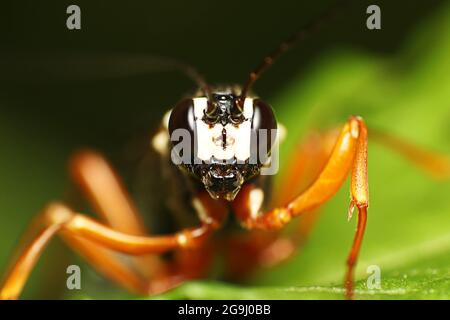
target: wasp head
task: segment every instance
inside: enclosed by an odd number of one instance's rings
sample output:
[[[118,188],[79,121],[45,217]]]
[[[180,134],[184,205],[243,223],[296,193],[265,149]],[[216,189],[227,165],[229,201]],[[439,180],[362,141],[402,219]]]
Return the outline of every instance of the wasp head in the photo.
[[[191,98],[182,100],[172,111],[169,121],[169,132],[172,138],[178,130],[183,130],[186,135],[182,138],[185,148],[175,150],[176,158],[182,160],[177,164],[190,172],[198,180],[202,183],[213,199],[233,200],[245,182],[259,174],[261,168],[270,156],[273,139],[271,130],[277,128],[276,121],[271,107],[260,99],[246,98],[241,108],[239,104],[239,96],[231,92],[215,92],[211,101],[204,97]],[[269,132],[265,139],[261,139],[261,131]],[[171,139],[175,149],[180,141],[176,139]]]

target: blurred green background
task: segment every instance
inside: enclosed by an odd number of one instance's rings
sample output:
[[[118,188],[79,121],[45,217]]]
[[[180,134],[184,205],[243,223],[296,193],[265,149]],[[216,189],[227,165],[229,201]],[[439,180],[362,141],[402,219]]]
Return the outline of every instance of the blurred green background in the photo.
[[[343,123],[351,113],[363,116],[370,125],[398,135],[434,150],[450,154],[450,7],[449,1],[376,1],[382,10],[382,30],[372,31],[365,28],[366,7],[374,2],[359,1],[329,25],[285,55],[255,86],[256,92],[273,105],[278,117],[288,128],[289,138],[281,154],[283,162],[302,133],[312,127],[328,127]],[[128,142],[152,132],[167,109],[193,87],[189,80],[177,73],[150,73],[117,77],[103,76],[70,79],[70,74],[60,69],[61,79],[14,66],[5,58],[0,64],[0,242],[0,274],[5,267],[12,250],[32,216],[50,200],[62,198],[68,193],[66,161],[72,151],[81,146],[91,146],[105,153],[125,173],[129,163]],[[182,1],[140,1],[113,3],[106,1],[12,1],[1,4],[6,17],[0,18],[1,52],[10,55],[16,52],[50,57],[54,54],[146,54],[176,58],[198,67],[211,83],[243,82],[252,68],[287,36],[335,2],[278,1],[274,3],[233,1],[200,1],[193,3]],[[369,172],[371,199],[368,226],[358,270],[360,298],[450,298],[450,183],[432,180],[400,157],[375,144],[369,143]],[[342,280],[346,255],[351,243],[355,220],[347,224],[348,184],[327,206],[315,231],[305,247],[288,263],[257,275],[243,287],[204,282],[192,283],[161,297],[174,298],[338,298],[343,295],[338,288]],[[53,298],[70,295],[65,288],[65,266],[78,260],[56,240],[46,252],[25,291],[24,298]],[[380,265],[382,272],[382,291],[373,293],[365,290],[366,266]],[[116,291],[91,274],[89,283],[83,283],[82,296],[110,296],[106,291]],[[82,31],[70,31],[65,28],[66,9],[69,4],[78,4],[82,11]],[[126,297],[120,292],[115,297]]]

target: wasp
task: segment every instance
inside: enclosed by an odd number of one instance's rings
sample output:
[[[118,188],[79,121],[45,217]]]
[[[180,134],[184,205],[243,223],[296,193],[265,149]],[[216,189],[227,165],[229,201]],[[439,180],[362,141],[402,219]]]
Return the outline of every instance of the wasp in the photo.
[[[102,220],[97,220],[73,209],[63,202],[53,202],[44,207],[25,235],[21,246],[0,288],[0,299],[14,299],[18,298],[34,266],[50,240],[56,236],[61,237],[67,245],[82,256],[97,270],[106,277],[131,292],[146,295],[158,294],[175,287],[188,280],[206,277],[216,253],[225,252],[228,273],[238,278],[262,264],[273,265],[285,260],[294,253],[302,234],[291,237],[281,234],[280,230],[298,217],[312,215],[336,193],[350,175],[350,200],[348,219],[357,210],[357,224],[353,242],[346,263],[347,267],[344,282],[346,296],[352,299],[354,292],[354,272],[366,228],[369,203],[368,162],[368,129],[362,117],[352,115],[340,129],[313,134],[300,143],[281,188],[272,196],[272,175],[263,173],[275,160],[277,144],[282,141],[283,126],[278,122],[271,106],[252,91],[252,87],[261,74],[295,43],[317,29],[329,15],[326,14],[284,42],[252,71],[245,85],[209,85],[196,70],[183,64],[177,65],[196,81],[199,89],[192,95],[182,99],[165,116],[159,130],[151,141],[151,146],[159,156],[165,172],[171,177],[171,192],[167,192],[173,211],[183,215],[194,214],[195,225],[180,225],[180,231],[166,235],[149,234],[144,226],[142,217],[118,174],[101,154],[92,150],[81,150],[73,155],[69,163],[70,175]],[[447,158],[423,150],[411,144],[380,132],[373,131],[375,139],[391,147],[431,173],[441,176],[450,173],[450,164]],[[295,191],[305,173],[304,161],[311,158],[315,164],[316,177],[306,189],[299,193]],[[303,235],[307,235],[312,225],[299,230]],[[249,232],[224,232],[237,229],[236,225]],[[255,133],[268,132],[264,140]],[[129,255],[132,259],[127,260],[117,253]],[[181,141],[187,148],[178,148]]]

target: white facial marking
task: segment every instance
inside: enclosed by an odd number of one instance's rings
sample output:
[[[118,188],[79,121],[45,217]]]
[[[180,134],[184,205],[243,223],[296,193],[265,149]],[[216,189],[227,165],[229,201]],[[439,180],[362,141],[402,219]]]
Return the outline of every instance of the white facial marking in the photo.
[[[264,193],[261,189],[257,188],[250,191],[249,198],[249,202],[250,214],[253,219],[256,219],[263,203],[264,197]]]
[[[244,161],[250,158],[251,120],[253,113],[253,99],[247,97],[244,103],[243,114],[246,120],[236,127],[231,124],[224,125],[217,123],[211,127],[202,120],[205,111],[207,107],[207,98],[193,98],[196,129],[197,149],[197,158],[207,161],[213,156],[218,159],[229,160],[235,157],[239,160]],[[226,129],[226,140],[224,145],[223,141],[223,130]]]

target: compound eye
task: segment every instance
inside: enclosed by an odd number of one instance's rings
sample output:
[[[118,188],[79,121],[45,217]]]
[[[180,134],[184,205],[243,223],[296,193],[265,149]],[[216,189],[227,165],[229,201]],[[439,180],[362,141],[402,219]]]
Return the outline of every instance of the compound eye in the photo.
[[[168,129],[169,129],[170,139],[174,147],[173,151],[178,155],[181,164],[188,164],[193,163],[194,151],[195,127],[194,104],[192,99],[184,99],[177,104],[173,109],[170,115]],[[185,145],[190,142],[190,145]]]
[[[255,99],[253,103],[253,109],[252,128],[255,130],[265,129],[266,130],[277,129],[277,124],[275,116],[271,107],[266,103],[260,99]]]
[[[275,141],[276,136],[272,130],[277,128],[277,124],[275,116],[272,109],[268,104],[263,101],[259,99],[255,99],[253,102],[252,130],[256,131],[257,140],[251,143],[257,143],[258,159],[260,163],[265,163],[270,153],[272,146]],[[259,153],[261,152],[263,147],[264,152]]]
[[[183,129],[189,131],[192,140],[194,136],[195,125],[194,110],[193,100],[188,98],[179,102],[173,109],[170,115],[169,124],[169,133],[171,137],[175,130],[179,129]]]

